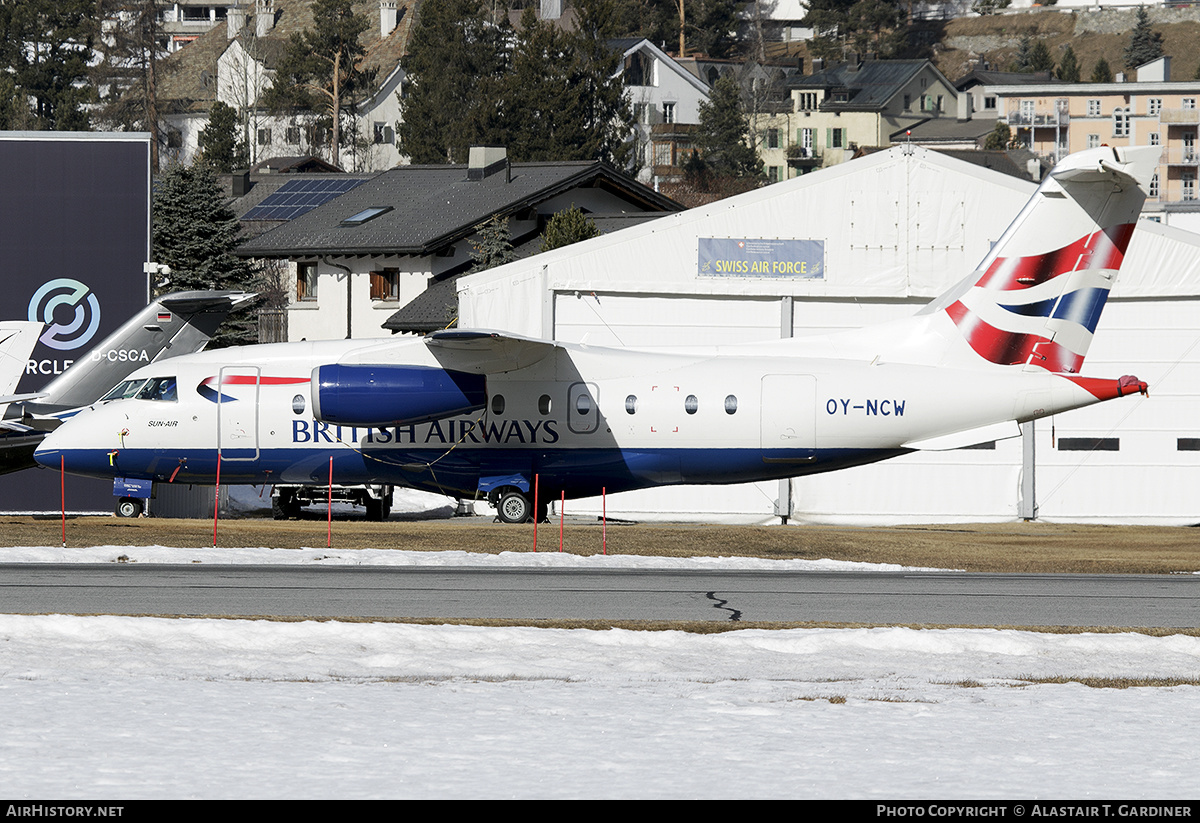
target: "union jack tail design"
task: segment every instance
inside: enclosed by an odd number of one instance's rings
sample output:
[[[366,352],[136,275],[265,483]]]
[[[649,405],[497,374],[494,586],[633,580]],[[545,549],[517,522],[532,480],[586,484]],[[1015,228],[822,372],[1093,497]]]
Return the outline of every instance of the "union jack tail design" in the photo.
[[[1056,167],[976,271],[963,284],[937,302],[936,310],[945,311],[974,352],[989,362],[1070,374],[1079,373],[1106,301],[1121,266],[1161,150],[1157,147],[1119,148],[1104,147],[1072,155]]]

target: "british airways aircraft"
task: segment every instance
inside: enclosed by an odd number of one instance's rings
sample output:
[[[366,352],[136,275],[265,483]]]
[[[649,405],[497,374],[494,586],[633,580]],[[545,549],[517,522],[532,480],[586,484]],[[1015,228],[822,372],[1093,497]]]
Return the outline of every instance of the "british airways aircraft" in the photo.
[[[639,350],[560,343],[483,330],[447,330],[423,338],[273,344],[200,353],[139,369],[110,398],[62,424],[36,451],[38,463],[77,474],[205,484],[228,483],[326,483],[402,485],[459,497],[490,499],[506,523],[530,518],[536,481],[541,500],[581,497],[667,484],[730,484],[814,474],[886,459],[917,449],[951,449],[1018,435],[1020,423],[1148,390],[1136,377],[1109,379],[1081,375],[1085,355],[1134,229],[1160,149],[1103,147],[1069,156],[1054,169],[974,273],[911,318],[850,331],[727,347]]]

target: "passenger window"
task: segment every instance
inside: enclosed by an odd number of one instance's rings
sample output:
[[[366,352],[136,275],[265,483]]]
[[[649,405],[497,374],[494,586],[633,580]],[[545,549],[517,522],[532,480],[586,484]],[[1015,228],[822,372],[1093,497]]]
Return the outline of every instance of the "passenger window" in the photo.
[[[503,395],[493,395],[491,402],[491,412],[495,415],[502,415],[505,408],[505,401]]]
[[[694,395],[688,395],[685,400],[685,412],[690,415],[695,414],[698,409],[698,398]]]
[[[733,395],[729,395],[725,398],[724,405],[726,413],[731,415],[737,412],[737,398]]]
[[[539,399],[538,404],[539,414],[546,415],[550,414],[552,402],[550,395],[542,395]]]
[[[579,395],[576,399],[576,409],[580,415],[587,415],[591,410],[591,398],[585,393]]]
[[[625,399],[625,409],[628,414],[632,415],[636,413],[637,407],[637,400],[636,396],[631,394]]]

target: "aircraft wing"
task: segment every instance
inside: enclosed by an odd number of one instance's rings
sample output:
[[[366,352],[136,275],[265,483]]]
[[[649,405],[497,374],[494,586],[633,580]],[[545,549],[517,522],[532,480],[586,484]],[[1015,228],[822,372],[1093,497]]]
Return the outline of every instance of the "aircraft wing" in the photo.
[[[443,367],[457,371],[484,375],[518,370],[533,365],[553,353],[559,346],[555,342],[517,336],[495,331],[483,330],[463,330],[453,329],[434,332],[424,337],[427,347]]]
[[[36,321],[0,321],[0,395],[7,395],[12,392],[25,372],[29,356],[33,349],[43,328],[43,324]]]

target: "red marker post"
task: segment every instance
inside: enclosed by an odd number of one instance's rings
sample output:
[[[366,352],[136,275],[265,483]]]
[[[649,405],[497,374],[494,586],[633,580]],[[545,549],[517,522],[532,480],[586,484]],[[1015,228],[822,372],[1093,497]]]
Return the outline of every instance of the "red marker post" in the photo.
[[[217,526],[219,506],[220,472],[221,464],[221,455],[218,450],[217,460],[214,505],[213,545],[215,549],[217,544]]]
[[[66,548],[65,500],[65,457],[60,454],[60,492],[62,515],[62,548]]]

